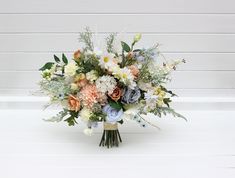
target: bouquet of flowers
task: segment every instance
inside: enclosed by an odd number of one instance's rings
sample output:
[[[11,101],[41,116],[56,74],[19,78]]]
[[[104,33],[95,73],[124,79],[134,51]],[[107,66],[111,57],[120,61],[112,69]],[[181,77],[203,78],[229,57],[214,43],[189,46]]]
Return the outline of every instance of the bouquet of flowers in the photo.
[[[39,83],[41,91],[50,97],[50,103],[47,105],[58,104],[62,106],[63,110],[53,117],[47,120],[58,122],[63,120],[67,122],[69,126],[77,125],[78,120],[85,122],[87,127],[83,132],[88,135],[92,135],[92,129],[98,126],[98,123],[103,123],[104,131],[100,142],[100,146],[108,146],[106,147],[118,146],[122,140],[118,128],[118,124],[123,124],[124,121],[129,119],[134,120],[144,128],[147,124],[154,125],[142,116],[151,113],[159,117],[168,113],[176,117],[185,118],[170,107],[171,97],[177,96],[173,92],[167,89],[165,85],[170,79],[171,72],[176,69],[177,65],[186,61],[182,60],[172,61],[167,61],[159,50],[159,45],[155,45],[149,48],[134,48],[141,38],[141,34],[135,35],[130,45],[123,41],[117,40],[117,34],[110,34],[105,40],[106,45],[105,50],[99,50],[94,44],[92,38],[92,33],[87,27],[85,32],[81,32],[79,40],[85,45],[81,48],[74,52],[73,59],[68,60],[65,54],[60,58],[54,54],[54,62],[49,62],[40,68],[42,79]],[[160,64],[158,59],[163,57],[165,61]]]

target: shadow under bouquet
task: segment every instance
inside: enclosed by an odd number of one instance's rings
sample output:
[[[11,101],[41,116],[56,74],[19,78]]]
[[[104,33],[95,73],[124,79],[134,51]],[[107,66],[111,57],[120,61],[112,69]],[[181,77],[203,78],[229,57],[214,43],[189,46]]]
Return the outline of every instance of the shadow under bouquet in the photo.
[[[103,125],[103,134],[101,138],[100,145],[109,147],[118,146],[122,140],[118,128],[118,124],[123,124],[124,120],[128,118],[135,121],[144,127],[148,124],[156,126],[148,121],[142,116],[152,112],[156,116],[160,117],[169,113],[176,117],[185,118],[170,107],[171,98],[177,95],[165,87],[166,83],[170,81],[170,73],[175,70],[177,65],[185,61],[184,60],[170,61],[166,61],[162,53],[160,53],[158,44],[148,48],[136,48],[136,44],[141,40],[141,34],[135,35],[129,46],[126,42],[118,40],[117,34],[110,34],[105,40],[105,49],[101,50],[93,44],[92,33],[87,27],[84,32],[81,32],[79,40],[84,45],[75,52],[72,59],[68,60],[64,53],[61,58],[54,55],[54,62],[49,62],[40,68],[42,79],[39,83],[41,91],[45,94],[50,97],[50,103],[47,105],[57,104],[61,105],[63,110],[53,117],[47,120],[56,122],[65,121],[71,126],[77,124],[78,120],[86,123],[87,127],[84,131],[84,133],[91,136],[93,128],[97,127],[100,121]],[[165,62],[160,62],[161,57]]]

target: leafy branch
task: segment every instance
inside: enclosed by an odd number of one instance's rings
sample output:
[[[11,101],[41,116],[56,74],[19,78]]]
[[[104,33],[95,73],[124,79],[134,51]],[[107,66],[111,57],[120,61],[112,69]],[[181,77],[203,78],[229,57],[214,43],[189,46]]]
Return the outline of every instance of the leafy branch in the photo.
[[[92,40],[92,33],[88,27],[86,27],[85,30],[85,32],[81,32],[79,33],[80,37],[79,38],[80,42],[84,43],[85,45],[85,46],[84,50],[88,50],[92,51],[94,50],[94,46]]]

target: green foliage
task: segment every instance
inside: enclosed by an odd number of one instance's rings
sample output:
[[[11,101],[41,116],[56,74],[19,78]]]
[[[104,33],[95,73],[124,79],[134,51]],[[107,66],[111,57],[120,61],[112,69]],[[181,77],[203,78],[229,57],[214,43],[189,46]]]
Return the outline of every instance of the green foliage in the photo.
[[[161,86],[160,85],[161,89],[161,90],[165,91],[165,92],[170,94],[172,96],[170,97],[178,96],[176,94],[171,91],[166,89],[165,87]]]
[[[122,41],[121,42],[122,47],[125,52],[130,52],[131,50],[130,46],[126,43]]]
[[[78,117],[78,112],[74,111],[69,111],[70,116],[66,119],[64,121],[68,123],[69,126],[75,126],[73,125],[77,124],[76,118]]]
[[[65,65],[66,64],[67,65],[68,64],[68,60],[64,53],[62,55],[62,59]]]
[[[110,101],[108,102],[111,107],[115,109],[119,110],[123,108],[123,104],[120,102],[116,102],[112,100],[108,100]]]
[[[94,70],[97,71],[99,75],[103,75],[103,71],[99,64],[99,62],[95,56],[91,55],[90,55],[88,59],[85,59],[81,60],[78,62],[77,63],[79,67],[79,69],[77,71],[78,75],[80,73],[86,73],[92,71],[90,70]]]
[[[69,126],[75,126],[73,125],[77,124],[77,122],[75,118],[76,117],[71,116],[66,119],[64,121],[68,123]]]
[[[45,71],[43,70],[49,69],[47,70],[51,69],[54,63],[52,62],[47,62],[44,66],[39,69],[41,71]]]
[[[44,119],[45,121],[52,122],[58,122],[62,121],[64,117],[68,114],[68,110],[67,109],[63,109],[65,110],[59,112],[57,115],[52,117],[48,119]]]
[[[58,58],[55,54],[54,57],[55,62],[59,63],[60,61],[59,56]]]
[[[118,124],[123,124],[124,122],[125,121],[121,120],[116,122],[120,123]]]
[[[174,111],[174,109],[167,107],[159,107],[151,111],[152,113],[160,117],[163,115],[161,114],[165,115],[170,114],[174,116],[174,117],[178,117],[183,119],[187,121],[187,119],[182,115]]]
[[[85,32],[81,32],[79,38],[80,42],[84,43],[85,47],[84,48],[85,51],[89,50],[92,51],[94,50],[94,46],[92,40],[92,33],[88,27],[86,27],[85,30]]]
[[[172,102],[170,98],[164,98],[163,101],[165,105],[166,103],[167,107],[170,107],[169,103]]]
[[[105,120],[106,116],[106,114],[101,111],[97,112],[93,112],[89,119],[90,120],[94,122],[100,122]]]
[[[106,44],[107,52],[115,54],[117,56],[118,56],[117,52],[114,48],[114,43],[116,35],[115,33],[111,33],[106,39]]]

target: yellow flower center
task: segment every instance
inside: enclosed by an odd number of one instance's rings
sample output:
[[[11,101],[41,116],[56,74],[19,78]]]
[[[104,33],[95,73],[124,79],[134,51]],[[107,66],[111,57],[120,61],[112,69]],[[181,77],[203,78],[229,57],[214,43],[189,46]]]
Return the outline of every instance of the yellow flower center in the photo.
[[[103,59],[106,64],[109,60],[109,57],[105,56],[107,57],[103,57],[105,58]]]
[[[127,74],[124,73],[123,76],[124,80],[125,79],[127,78]]]

